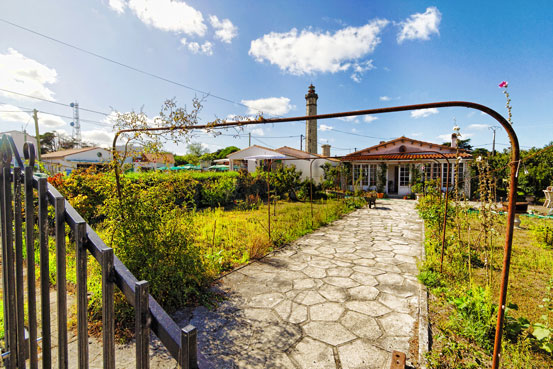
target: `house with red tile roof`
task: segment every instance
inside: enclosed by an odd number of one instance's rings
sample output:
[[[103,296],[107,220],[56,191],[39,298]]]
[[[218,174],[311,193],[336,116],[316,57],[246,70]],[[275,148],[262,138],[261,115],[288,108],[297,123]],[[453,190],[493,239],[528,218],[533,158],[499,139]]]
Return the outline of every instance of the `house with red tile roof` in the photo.
[[[341,158],[341,162],[352,164],[352,178],[350,182],[365,190],[381,190],[391,196],[403,196],[411,194],[411,187],[416,179],[421,180],[439,179],[443,192],[447,188],[452,189],[456,180],[467,196],[470,192],[469,172],[467,162],[472,160],[472,155],[465,150],[457,147],[457,135],[453,132],[451,146],[441,145],[412,139],[404,136],[388,141],[383,141],[377,145],[354,152]],[[446,185],[449,171],[449,187]],[[448,161],[450,166],[448,172]]]

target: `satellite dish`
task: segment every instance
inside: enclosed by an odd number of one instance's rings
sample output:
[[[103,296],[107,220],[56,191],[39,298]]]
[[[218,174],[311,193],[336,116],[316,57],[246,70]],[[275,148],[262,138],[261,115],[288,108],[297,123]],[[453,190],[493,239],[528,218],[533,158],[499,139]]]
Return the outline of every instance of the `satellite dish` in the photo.
[[[70,122],[70,126],[74,127],[73,126],[76,124],[74,122]]]
[[[70,103],[70,107],[74,108],[73,107],[75,106],[74,103]]]
[[[100,152],[98,152],[97,155],[99,158],[102,157],[102,153]]]

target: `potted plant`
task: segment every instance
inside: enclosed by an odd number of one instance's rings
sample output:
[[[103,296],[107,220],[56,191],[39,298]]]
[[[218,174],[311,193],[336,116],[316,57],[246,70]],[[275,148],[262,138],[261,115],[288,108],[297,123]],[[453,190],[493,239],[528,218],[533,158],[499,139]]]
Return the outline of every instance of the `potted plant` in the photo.
[[[414,195],[415,194],[417,200],[418,200],[423,197],[423,184],[420,182],[416,183],[411,186],[411,191]]]
[[[383,198],[384,196],[385,189],[387,178],[387,166],[385,163],[381,163],[379,167],[379,169],[377,179],[377,197],[379,198]]]

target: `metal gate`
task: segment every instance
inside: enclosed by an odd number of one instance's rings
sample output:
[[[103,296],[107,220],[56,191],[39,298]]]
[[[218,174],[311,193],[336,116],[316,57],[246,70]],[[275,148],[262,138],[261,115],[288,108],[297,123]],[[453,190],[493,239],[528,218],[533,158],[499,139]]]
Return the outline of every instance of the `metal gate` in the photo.
[[[182,368],[198,368],[196,328],[190,325],[181,329],[148,292],[148,281],[138,281],[67,201],[45,178],[34,174],[35,150],[32,143],[25,143],[24,155],[28,162],[25,166],[10,135],[3,135],[0,144],[0,207],[2,246],[2,281],[4,328],[4,342],[2,357],[6,368],[25,368],[28,362],[30,368],[38,368],[40,360],[42,368],[52,368],[52,333],[50,303],[49,239],[54,238],[56,252],[57,336],[57,360],[59,368],[68,368],[69,361],[67,315],[66,254],[66,224],[76,248],[77,300],[77,357],[70,360],[78,363],[78,368],[89,368],[89,349],[87,307],[87,261],[89,252],[100,265],[102,273],[102,327],[103,367],[111,369],[115,368],[114,311],[114,286],[118,287],[135,310],[136,368],[149,368],[150,330],[157,336]],[[37,295],[35,265],[39,262],[40,299]],[[35,260],[35,225],[38,229],[39,260]],[[49,224],[49,205],[54,209],[53,224]],[[41,325],[37,324],[37,309],[40,313]]]

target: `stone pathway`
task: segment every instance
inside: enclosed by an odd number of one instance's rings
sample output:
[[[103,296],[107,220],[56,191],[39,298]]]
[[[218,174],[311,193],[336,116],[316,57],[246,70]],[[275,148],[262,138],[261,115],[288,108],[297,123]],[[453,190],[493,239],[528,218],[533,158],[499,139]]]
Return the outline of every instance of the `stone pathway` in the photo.
[[[417,329],[420,287],[416,277],[416,262],[421,253],[421,234],[422,224],[416,213],[413,201],[397,200],[378,201],[376,209],[361,209],[299,240],[292,245],[262,260],[232,273],[222,279],[219,287],[229,298],[212,311],[202,307],[193,310],[190,323],[198,328],[199,349],[215,368],[343,368],[389,368],[393,349],[410,355],[410,341],[419,337]]]

